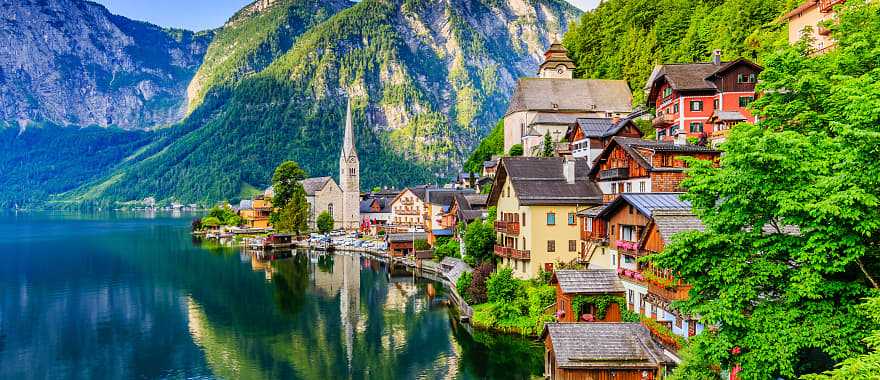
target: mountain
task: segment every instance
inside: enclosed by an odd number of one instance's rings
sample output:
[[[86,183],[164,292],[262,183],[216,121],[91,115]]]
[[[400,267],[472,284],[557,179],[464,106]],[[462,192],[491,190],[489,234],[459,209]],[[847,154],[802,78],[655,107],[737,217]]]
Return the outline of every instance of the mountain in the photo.
[[[352,99],[364,186],[403,185],[437,181],[457,170],[467,153],[505,112],[509,96],[520,76],[533,76],[546,48],[581,12],[562,0],[442,0],[363,0],[338,12],[307,29],[291,28],[284,38],[277,28],[287,26],[295,12],[278,8],[315,7],[315,1],[261,1],[267,6],[237,14],[224,29],[250,25],[266,36],[241,48],[225,39],[221,30],[191,88],[193,112],[164,138],[157,140],[112,174],[67,195],[68,200],[128,201],[148,197],[204,203],[243,196],[249,190],[267,185],[274,167],[287,158],[298,161],[312,176],[336,175],[346,100]],[[237,56],[229,66],[209,60],[215,50]],[[290,49],[284,50],[285,44],[270,41],[291,41]],[[327,16],[335,7],[325,5]]]
[[[56,125],[99,126],[117,126],[124,129],[145,129],[177,122],[184,116],[187,85],[200,65],[212,34],[166,29],[111,14],[102,5],[80,0],[0,0],[0,121],[10,122],[25,127],[33,123],[51,123]]]

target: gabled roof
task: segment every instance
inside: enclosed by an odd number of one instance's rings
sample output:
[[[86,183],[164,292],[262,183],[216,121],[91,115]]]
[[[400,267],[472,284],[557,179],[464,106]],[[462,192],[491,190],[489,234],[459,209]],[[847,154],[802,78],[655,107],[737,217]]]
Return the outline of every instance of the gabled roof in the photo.
[[[301,181],[305,191],[306,195],[310,196],[314,196],[317,192],[324,188],[328,182],[333,181],[331,177],[316,177],[312,178],[308,178]]]
[[[674,152],[686,154],[702,153],[720,155],[720,151],[715,150],[707,147],[689,144],[678,144],[671,142],[664,142],[652,140],[615,136],[596,158],[590,170],[591,177],[601,169],[599,163],[607,158],[613,150],[615,146],[619,146],[641,166],[650,171],[662,171],[679,172],[684,170],[684,168],[661,167],[654,167],[651,161],[650,157],[644,157],[639,151],[639,149],[644,149],[653,153],[662,152]]]
[[[590,269],[588,270],[558,270],[554,272],[551,283],[558,283],[563,293],[570,294],[597,294],[618,293],[625,292],[623,285],[615,270],[598,269]]]
[[[475,191],[471,189],[426,189],[425,202],[435,205],[446,206],[451,206],[457,194],[475,194]]]
[[[427,191],[430,187],[426,185],[421,185],[423,186],[419,186],[406,188],[401,191],[392,199],[390,203],[394,203],[400,198],[409,192],[411,193],[421,201],[424,202],[426,201],[426,195]]]
[[[593,204],[597,205],[602,203],[602,192],[598,187],[587,175],[589,168],[588,162],[584,159],[574,159],[575,169],[575,179],[574,183],[568,183],[563,174],[563,166],[565,158],[556,157],[548,158],[526,157],[503,157],[501,161],[489,199],[489,204],[496,204],[504,184],[509,177],[515,194],[521,205],[546,205],[555,204],[588,205]]]
[[[624,205],[628,204],[632,206],[639,212],[651,219],[655,210],[674,210],[691,212],[692,207],[689,202],[680,199],[681,193],[622,193],[596,216],[603,217],[612,215],[617,210]]]
[[[717,110],[712,113],[714,114],[709,118],[708,122],[727,121],[744,121],[748,119],[738,111],[723,111]]]
[[[516,112],[525,111],[587,112],[630,112],[632,108],[632,95],[626,80],[579,79],[521,78],[511,99],[506,115]]]
[[[586,138],[607,138],[615,135],[628,125],[636,126],[632,121],[646,113],[643,109],[638,109],[625,117],[618,119],[616,123],[614,118],[580,118],[576,119],[576,127],[580,128]],[[641,137],[642,131],[636,127]]]
[[[389,242],[411,242],[415,240],[427,240],[427,233],[423,232],[407,232],[405,233],[388,234],[387,238]]]
[[[601,211],[605,209],[608,205],[599,205],[601,206],[597,206],[583,210],[579,212],[578,213],[579,216],[583,216],[592,218],[596,218]]]
[[[717,87],[712,81],[713,77],[721,74],[739,65],[746,65],[751,67],[758,71],[764,70],[762,67],[744,58],[740,58],[735,60],[721,63],[717,65],[713,62],[691,63],[678,63],[657,65],[654,69],[646,84],[645,90],[649,92],[647,100],[651,102],[654,95],[654,88],[659,79],[665,79],[675,91],[718,91]]]
[[[652,340],[649,331],[639,323],[619,323],[588,322],[584,323],[546,323],[542,335],[542,339],[550,336],[556,361],[558,368],[657,368],[671,362],[664,354],[662,348]]]
[[[673,209],[661,209],[659,210],[654,210],[652,219],[660,235],[664,242],[668,241],[675,233],[690,231],[704,231],[705,227],[700,220],[691,210]]]

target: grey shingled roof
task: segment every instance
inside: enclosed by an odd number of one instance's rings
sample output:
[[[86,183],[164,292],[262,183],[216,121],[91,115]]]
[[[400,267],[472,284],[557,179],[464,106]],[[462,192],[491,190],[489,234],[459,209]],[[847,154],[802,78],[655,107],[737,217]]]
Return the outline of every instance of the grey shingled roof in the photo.
[[[741,113],[737,111],[723,111],[715,110],[712,117],[718,120],[723,121],[743,121],[747,119]]]
[[[676,209],[659,209],[653,211],[653,220],[662,239],[667,242],[675,233],[690,231],[704,231],[705,227],[697,216],[690,210]]]
[[[434,205],[450,206],[455,198],[457,194],[475,194],[475,191],[471,189],[427,189],[425,199],[426,202]]]
[[[590,269],[586,270],[557,270],[554,274],[555,280],[560,286],[563,293],[588,294],[601,294],[625,292],[623,285],[615,270],[595,269]]]
[[[301,182],[304,188],[306,195],[310,196],[314,196],[317,192],[324,188],[325,184],[333,178],[329,177],[316,177],[314,178],[309,178],[305,179]]]
[[[496,183],[502,183],[509,177],[520,205],[563,204],[598,205],[602,203],[602,192],[594,182],[589,179],[589,163],[584,159],[575,159],[575,182],[570,184],[566,181],[563,175],[563,164],[565,159],[557,157],[549,158],[525,157],[504,157],[501,161],[499,173],[496,177]],[[497,201],[502,186],[494,186],[490,198],[490,203]]]
[[[682,193],[624,193],[619,196],[604,209],[600,212],[598,216],[603,217],[612,213],[618,208],[626,204],[631,205],[641,213],[650,218],[655,210],[674,210],[691,212],[692,207],[690,203],[679,198]]]
[[[406,232],[408,233],[403,233],[389,234],[387,238],[389,242],[410,242],[416,240],[427,240],[427,233],[423,232]]]
[[[457,283],[458,280],[462,274],[473,272],[473,269],[466,263],[460,259],[447,256],[440,263],[443,275],[453,284]]]
[[[632,108],[632,95],[627,82],[623,80],[578,79],[521,78],[510,102],[506,115],[521,111],[545,111],[554,110],[574,112],[630,112]]]
[[[715,90],[716,86],[710,81],[706,79],[720,69],[726,62],[721,65],[716,65],[711,62],[705,63],[666,64],[660,66],[649,83],[650,86],[654,81],[664,75],[675,90]]]
[[[529,125],[542,124],[568,125],[573,124],[579,120],[578,116],[568,113],[561,113],[539,112],[532,120]]]
[[[588,322],[584,323],[547,323],[544,330],[543,337],[549,336],[553,346],[557,366],[561,368],[656,368],[671,361],[664,354],[662,348],[652,340],[647,329],[639,323],[615,323]]]
[[[599,214],[603,210],[608,206],[606,205],[602,205],[594,207],[579,212],[578,215],[592,218],[596,218]]]

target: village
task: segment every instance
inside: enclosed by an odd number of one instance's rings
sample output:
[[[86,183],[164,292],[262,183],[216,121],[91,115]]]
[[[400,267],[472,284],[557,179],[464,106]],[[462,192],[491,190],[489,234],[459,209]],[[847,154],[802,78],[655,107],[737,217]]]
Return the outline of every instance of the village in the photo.
[[[365,252],[442,276],[457,302],[461,318],[479,328],[530,335],[541,340],[545,346],[544,375],[549,378],[662,379],[681,361],[679,353],[691,338],[714,326],[704,324],[699,316],[680,313],[675,304],[689,299],[690,285],[644,258],[661,252],[676,234],[705,230],[689,202],[681,197],[689,159],[718,163],[723,153],[718,149],[738,123],[759,121],[748,107],[759,95],[755,89],[762,67],[745,58],[722,61],[722,51],[715,51],[710,62],[666,63],[656,66],[644,87],[646,104],[633,104],[632,90],[624,80],[574,79],[575,64],[562,44],[555,42],[547,50],[536,77],[520,78],[503,120],[505,153],[484,162],[480,173],[461,173],[452,183],[415,186],[402,189],[378,188],[362,193],[360,185],[360,159],[357,151],[349,103],[339,163],[338,181],[330,176],[300,179],[299,183],[308,203],[308,235],[282,233],[272,226],[274,189],[229,207],[238,218],[231,227],[204,217],[197,228],[210,237],[259,236],[244,240],[245,247],[265,252],[290,247]],[[810,1],[786,16],[790,23],[790,43],[796,42],[806,26],[814,27],[817,52],[827,51],[834,43],[816,25],[829,16],[829,8]],[[520,326],[504,325],[498,303],[515,302],[534,293],[539,301],[522,307]],[[486,295],[486,287],[504,281],[517,284],[508,296]],[[727,379],[736,379],[736,364],[720,370]],[[783,226],[782,233],[798,235],[797,226]],[[650,125],[651,138],[640,125]]]

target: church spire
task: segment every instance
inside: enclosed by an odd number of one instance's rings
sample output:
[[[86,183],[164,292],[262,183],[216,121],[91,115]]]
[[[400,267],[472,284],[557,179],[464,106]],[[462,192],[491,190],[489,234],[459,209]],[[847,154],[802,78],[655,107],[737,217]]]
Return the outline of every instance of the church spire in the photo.
[[[354,145],[354,137],[352,117],[351,108],[351,100],[348,98],[346,116],[346,121],[344,134],[343,147],[341,153],[343,157],[349,157],[357,155]]]

